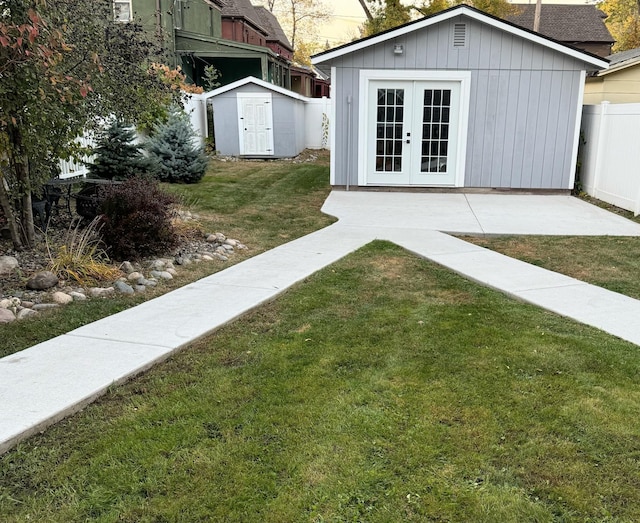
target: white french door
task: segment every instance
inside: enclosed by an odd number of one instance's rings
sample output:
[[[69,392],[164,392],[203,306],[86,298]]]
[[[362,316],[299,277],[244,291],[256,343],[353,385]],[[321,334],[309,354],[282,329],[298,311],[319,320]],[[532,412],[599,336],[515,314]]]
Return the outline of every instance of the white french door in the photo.
[[[460,117],[461,81],[384,80],[372,80],[368,81],[366,129],[366,164],[365,168],[366,184],[383,185],[454,186],[458,177],[457,166]]]
[[[274,154],[272,99],[270,93],[238,93],[237,98],[239,121],[239,150],[241,155],[255,155],[266,156]]]

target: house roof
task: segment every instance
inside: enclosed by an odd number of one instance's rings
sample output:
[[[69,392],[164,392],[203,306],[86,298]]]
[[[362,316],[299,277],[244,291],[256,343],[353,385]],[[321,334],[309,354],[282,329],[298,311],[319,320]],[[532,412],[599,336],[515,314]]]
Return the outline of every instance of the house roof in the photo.
[[[221,12],[221,16],[224,17],[243,18],[251,23],[267,35],[269,33],[262,24],[254,5],[252,5],[250,0],[220,0],[223,6]]]
[[[230,91],[247,84],[253,84],[283,95],[292,98],[306,102],[310,99],[289,90],[261,80],[252,76],[249,76],[213,90],[199,95],[193,95],[199,97],[202,99],[208,99]]]
[[[262,26],[266,28],[268,33],[267,39],[273,41],[279,42],[289,49],[293,50],[290,43],[279,22],[273,14],[263,6],[253,6],[262,24]]]
[[[606,58],[610,61],[610,65],[608,69],[599,72],[594,76],[601,76],[631,67],[635,66],[640,64],[640,48],[633,49],[613,54]]]
[[[608,16],[596,7],[591,5],[541,4],[539,33],[561,42],[573,43],[584,42],[594,42],[611,44],[615,42],[603,20]],[[514,5],[515,12],[505,17],[510,22],[530,30],[533,30],[536,4],[524,4],[522,5]]]
[[[458,5],[440,12],[369,37],[364,38],[312,56],[312,64],[316,65],[382,42],[393,40],[404,35],[442,22],[449,19],[462,15],[490,25],[517,36],[560,52],[590,64],[599,69],[608,68],[608,61],[598,56],[572,47],[564,43],[488,14],[470,6],[464,5]]]
[[[224,4],[222,0],[204,0],[205,3],[216,7],[221,8],[225,5]]]

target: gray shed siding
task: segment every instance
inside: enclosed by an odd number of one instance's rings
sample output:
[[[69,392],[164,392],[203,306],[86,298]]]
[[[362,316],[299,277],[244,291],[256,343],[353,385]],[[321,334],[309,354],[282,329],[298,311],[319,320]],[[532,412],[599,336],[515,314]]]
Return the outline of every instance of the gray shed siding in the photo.
[[[459,70],[471,72],[469,113],[464,187],[536,189],[568,189],[573,178],[571,166],[579,96],[583,70],[591,68],[582,61],[462,15],[439,23],[334,59],[322,65],[335,67],[332,97],[336,105],[335,124],[335,185],[357,185],[357,157],[359,105],[359,74],[361,69],[432,70]],[[454,23],[467,23],[468,32],[466,48],[454,48],[452,44],[452,28]],[[395,43],[403,43],[404,53],[396,56],[392,50]],[[353,101],[349,128],[347,99],[350,95]],[[346,136],[348,127],[352,133],[350,142]]]
[[[240,155],[239,130],[239,118],[237,104],[237,93],[271,93],[272,97],[273,117],[274,153],[273,158],[284,157],[294,157],[304,150],[305,140],[305,113],[304,102],[254,84],[249,83],[218,95],[212,98],[216,150],[222,155],[235,156]]]

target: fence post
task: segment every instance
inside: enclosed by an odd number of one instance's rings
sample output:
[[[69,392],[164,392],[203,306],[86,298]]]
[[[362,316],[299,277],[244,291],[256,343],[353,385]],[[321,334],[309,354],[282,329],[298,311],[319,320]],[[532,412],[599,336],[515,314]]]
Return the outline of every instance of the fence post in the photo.
[[[601,176],[601,172],[606,164],[605,157],[604,159],[606,149],[605,145],[606,135],[605,129],[607,125],[608,116],[607,115],[607,110],[609,103],[608,101],[603,101],[600,105],[599,124],[596,149],[593,185],[593,195],[595,198],[599,198],[599,183]]]

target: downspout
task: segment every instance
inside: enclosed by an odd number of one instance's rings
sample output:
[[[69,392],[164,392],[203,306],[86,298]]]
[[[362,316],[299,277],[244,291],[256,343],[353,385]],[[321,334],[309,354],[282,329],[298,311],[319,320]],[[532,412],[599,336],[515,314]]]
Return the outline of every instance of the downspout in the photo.
[[[348,94],[347,99],[348,114],[347,127],[347,155],[346,153],[347,164],[346,175],[347,173],[346,186],[346,191],[350,191],[350,179],[351,167],[352,135],[351,131],[352,109],[352,96]]]

